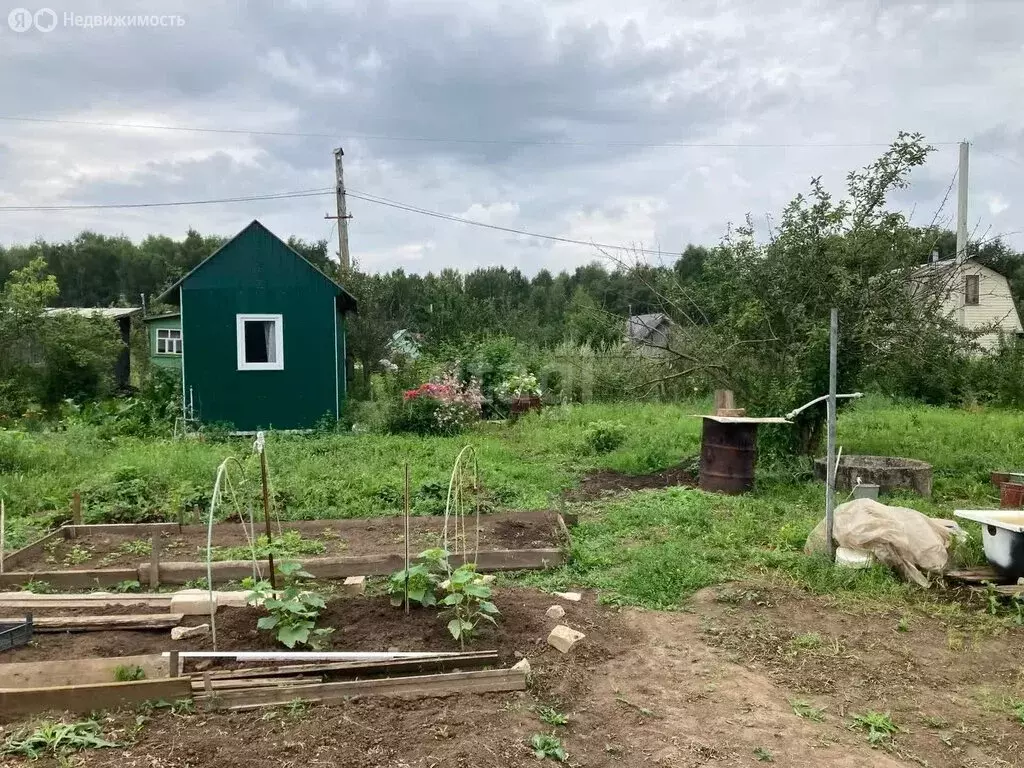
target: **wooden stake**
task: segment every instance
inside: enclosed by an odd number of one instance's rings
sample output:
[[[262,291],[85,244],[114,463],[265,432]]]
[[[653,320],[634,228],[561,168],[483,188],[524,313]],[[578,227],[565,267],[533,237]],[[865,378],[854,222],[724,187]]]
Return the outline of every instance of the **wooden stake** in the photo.
[[[72,498],[72,522],[74,526],[82,525],[81,496],[79,490],[74,490]],[[72,538],[77,538],[77,530],[72,529]]]
[[[149,586],[151,590],[157,590],[159,586],[159,557],[162,540],[159,533],[153,533],[151,540],[151,554],[149,574]]]
[[[715,390],[715,415],[724,415],[721,411],[728,410],[735,410],[735,405],[734,394],[732,390]]]
[[[203,672],[203,686],[207,694],[212,694],[213,691],[212,680],[209,672]]]
[[[260,457],[261,480],[262,484],[262,495],[265,518],[265,526],[266,536],[268,540],[268,562],[270,574],[269,577],[272,589],[277,590],[276,576],[272,545],[272,533],[270,517],[270,506],[268,480],[266,460],[265,455],[265,446],[261,446],[259,453]]]
[[[404,487],[404,528],[405,550],[405,612],[408,616],[410,612],[409,589],[410,547],[410,474],[408,461],[405,464]]]
[[[168,663],[168,677],[176,677],[180,676],[180,670],[179,651],[173,649],[170,653]]]

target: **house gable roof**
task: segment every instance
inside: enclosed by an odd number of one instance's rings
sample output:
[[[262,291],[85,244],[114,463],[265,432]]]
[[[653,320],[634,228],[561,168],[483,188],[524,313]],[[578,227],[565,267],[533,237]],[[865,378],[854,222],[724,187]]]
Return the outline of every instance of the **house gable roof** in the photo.
[[[641,342],[646,340],[664,323],[669,322],[668,316],[664,313],[650,313],[630,316],[628,322],[628,335],[630,339],[637,342]]]
[[[356,299],[342,286],[272,232],[256,219],[204,259],[191,270],[161,293],[156,300],[176,304],[178,300],[177,290],[200,270],[235,241],[254,228],[260,229],[272,238],[331,285],[337,292],[337,307],[342,311],[356,311],[357,307]]]

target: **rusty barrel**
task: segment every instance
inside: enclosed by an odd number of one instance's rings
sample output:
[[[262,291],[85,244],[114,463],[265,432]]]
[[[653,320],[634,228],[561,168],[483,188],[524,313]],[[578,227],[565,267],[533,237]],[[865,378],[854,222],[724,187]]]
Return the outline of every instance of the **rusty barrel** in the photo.
[[[710,418],[703,418],[703,424],[699,484],[701,490],[738,494],[753,490],[756,458],[757,423],[743,422],[720,422]]]

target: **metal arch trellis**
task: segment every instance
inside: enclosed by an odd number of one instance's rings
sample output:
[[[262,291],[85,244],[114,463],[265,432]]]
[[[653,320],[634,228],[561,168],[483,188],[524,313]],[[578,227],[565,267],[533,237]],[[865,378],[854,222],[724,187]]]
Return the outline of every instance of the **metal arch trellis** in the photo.
[[[449,482],[442,536],[442,548],[450,554],[461,555],[463,564],[471,562],[475,568],[478,556],[480,533],[479,472],[477,455],[473,445],[467,445],[461,449],[455,460]],[[465,520],[467,509],[471,506],[475,511],[475,535],[471,561]],[[449,534],[450,520],[454,515],[453,548],[449,549]],[[466,498],[467,484],[470,491],[470,498]]]

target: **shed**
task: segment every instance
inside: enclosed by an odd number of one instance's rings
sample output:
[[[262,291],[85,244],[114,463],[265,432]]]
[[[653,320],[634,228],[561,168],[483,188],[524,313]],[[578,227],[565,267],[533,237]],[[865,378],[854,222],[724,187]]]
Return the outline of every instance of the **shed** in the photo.
[[[129,389],[131,376],[130,345],[132,317],[142,311],[140,307],[60,307],[44,309],[44,314],[54,315],[73,314],[88,317],[97,317],[106,318],[117,323],[121,339],[124,346],[115,363],[113,374],[116,386],[120,390]]]
[[[638,346],[643,354],[650,356],[657,356],[664,353],[668,346],[672,322],[666,313],[649,313],[645,314],[630,315],[627,322],[626,341]]]
[[[177,327],[179,334],[167,333],[163,355],[179,357],[183,388],[182,414],[188,419],[229,424],[239,432],[265,428],[309,429],[326,416],[337,419],[345,397],[346,314],[356,308],[356,300],[340,285],[255,220],[159,296],[158,300],[179,306],[179,316],[167,315],[150,324],[155,341],[161,328],[170,331]],[[159,346],[154,346],[155,356],[160,356]]]

